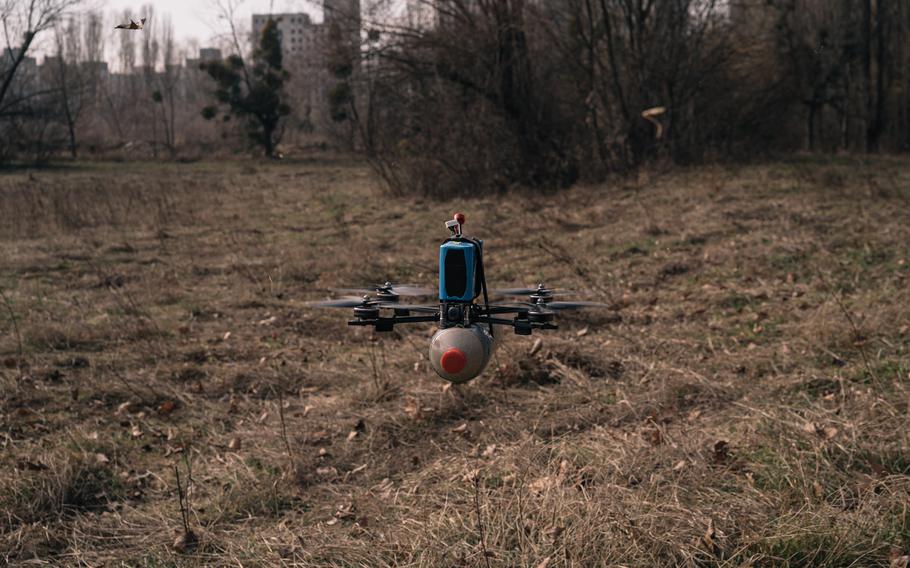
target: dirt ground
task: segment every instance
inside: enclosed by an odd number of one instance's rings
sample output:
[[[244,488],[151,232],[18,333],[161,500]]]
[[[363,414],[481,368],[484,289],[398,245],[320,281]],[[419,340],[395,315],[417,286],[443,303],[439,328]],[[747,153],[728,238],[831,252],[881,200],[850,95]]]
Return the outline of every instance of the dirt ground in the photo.
[[[856,566],[906,566],[910,549],[910,164],[897,159],[796,158],[779,163],[649,173],[601,186],[582,186],[554,195],[513,194],[446,203],[385,197],[367,168],[351,161],[324,157],[290,163],[96,164],[0,172],[0,561],[14,565],[123,566]],[[425,354],[433,324],[401,328],[388,336],[346,326],[347,311],[313,310],[303,302],[331,297],[328,288],[391,280],[435,286],[437,250],[453,211],[466,212],[468,233],[485,239],[488,281],[495,287],[545,283],[611,306],[561,317],[559,330],[522,337],[506,334],[487,373],[462,388],[449,388],[429,370]]]

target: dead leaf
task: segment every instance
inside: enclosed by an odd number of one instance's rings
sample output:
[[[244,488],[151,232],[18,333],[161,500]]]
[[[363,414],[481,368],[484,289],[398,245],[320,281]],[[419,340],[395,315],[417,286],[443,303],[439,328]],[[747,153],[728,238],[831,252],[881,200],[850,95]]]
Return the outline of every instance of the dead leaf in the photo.
[[[227,341],[231,336],[231,332],[229,330],[227,333],[226,331],[222,338],[223,341]]]
[[[803,425],[803,430],[808,433],[817,435],[818,437],[830,440],[837,436],[838,432],[837,428],[833,426],[825,426],[815,423],[807,423]]]
[[[316,474],[322,477],[329,478],[337,476],[338,472],[336,468],[329,466],[323,466],[325,467],[320,467],[316,469]]]
[[[536,493],[544,493],[559,486],[562,480],[557,476],[544,476],[531,481],[528,485],[528,489]]]
[[[904,548],[892,544],[889,551],[889,562],[890,560],[889,568],[907,568],[910,563],[910,555],[905,554]]]
[[[173,544],[173,547],[177,552],[182,554],[191,552],[195,550],[198,544],[198,538],[192,530],[189,530],[177,536]]]
[[[683,470],[686,466],[686,462],[685,460],[681,460],[675,464],[673,468],[674,471],[679,471]]]
[[[813,480],[813,492],[817,498],[821,499],[825,497],[825,492],[823,487],[817,480]]]
[[[576,332],[576,336],[578,337],[582,337],[588,334],[589,333],[589,329],[590,328],[586,327]]]
[[[536,568],[546,568],[548,567],[550,560],[550,556],[546,557],[542,560],[536,565]]]
[[[719,440],[714,444],[713,449],[713,459],[715,464],[720,464],[724,463],[728,460],[729,456],[729,450],[730,450],[728,442],[724,440]]]
[[[548,536],[554,540],[558,538],[565,530],[565,526],[557,525],[552,527],[551,527],[544,531],[544,534]]]
[[[468,427],[467,423],[463,423],[451,429],[451,432],[456,433],[462,433],[466,432]]]
[[[349,519],[354,517],[354,509],[352,504],[348,504],[346,505],[340,505],[336,511],[333,516],[338,519],[342,520],[345,519]]]
[[[167,416],[171,414],[176,408],[176,403],[172,400],[167,400],[160,404],[157,410],[159,415],[163,416]]]
[[[719,549],[716,540],[717,536],[717,532],[714,527],[713,523],[713,519],[708,519],[708,526],[706,531],[702,537],[702,542],[710,553],[716,554]]]
[[[134,425],[131,431],[131,437],[135,439],[142,437],[143,435],[144,434],[139,425]]]
[[[662,442],[662,436],[661,431],[657,428],[650,428],[643,431],[642,434],[645,440],[649,442],[653,446],[659,446]]]
[[[34,462],[27,460],[22,460],[17,463],[17,468],[21,470],[34,471],[43,471],[49,469],[49,466],[39,462]]]
[[[489,457],[493,456],[497,448],[497,444],[489,444],[482,453],[482,457]]]
[[[185,446],[172,447],[168,445],[165,450],[164,457],[168,457],[172,455],[183,453],[185,450]]]
[[[95,453],[95,458],[97,462],[102,464],[106,464],[110,462],[110,460],[105,454],[101,453]]]
[[[416,398],[412,397],[407,397],[404,402],[403,412],[409,416],[414,419],[419,419],[421,415],[421,410],[419,402]]]
[[[350,441],[357,437],[359,433],[355,430],[351,430],[347,436],[347,440]]]
[[[230,439],[228,446],[229,450],[239,451],[242,447],[242,440],[239,436],[235,436]]]
[[[667,109],[663,106],[656,106],[642,111],[641,115],[646,118],[653,117],[661,115],[665,113]]]
[[[387,500],[391,498],[395,491],[394,483],[388,478],[384,478],[380,483],[371,489],[378,493],[380,497]]]
[[[537,338],[529,351],[529,355],[532,356],[536,355],[542,348],[543,344],[543,340],[541,338]]]
[[[118,405],[116,412],[115,410],[115,415],[122,416],[130,412],[131,407],[133,402],[128,401]]]

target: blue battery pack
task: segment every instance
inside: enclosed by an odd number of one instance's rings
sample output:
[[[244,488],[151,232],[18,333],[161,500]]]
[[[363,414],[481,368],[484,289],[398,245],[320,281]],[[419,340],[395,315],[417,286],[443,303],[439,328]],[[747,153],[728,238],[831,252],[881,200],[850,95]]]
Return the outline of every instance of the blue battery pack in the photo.
[[[480,293],[477,270],[478,252],[476,246],[482,246],[482,241],[477,241],[477,245],[472,241],[458,240],[451,240],[442,244],[440,248],[439,266],[440,270],[439,279],[439,297],[441,302],[472,302]]]

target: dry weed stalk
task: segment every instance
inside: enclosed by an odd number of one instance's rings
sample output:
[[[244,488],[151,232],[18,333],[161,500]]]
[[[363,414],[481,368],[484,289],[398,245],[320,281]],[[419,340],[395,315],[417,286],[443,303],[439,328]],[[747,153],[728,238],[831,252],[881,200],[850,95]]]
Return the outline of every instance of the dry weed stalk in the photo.
[[[372,331],[368,341],[369,345],[368,355],[371,371],[371,375],[374,391],[371,398],[376,401],[383,400],[389,392],[390,386],[390,381],[387,373],[383,370],[386,364],[384,349],[380,349],[379,356],[376,352],[376,345],[382,340]]]
[[[278,396],[279,416],[281,431],[281,435],[287,455],[289,466],[289,472],[294,473],[296,469],[295,463],[287,431],[284,409],[284,391],[283,387],[280,383],[278,386]]]
[[[24,356],[24,351],[22,338],[18,324],[18,318],[17,318],[11,302],[5,291],[0,287],[0,295],[9,314],[9,316],[13,326],[17,341],[18,356],[17,365],[20,381],[23,374],[22,368]]]
[[[198,543],[198,538],[190,527],[189,520],[189,513],[190,509],[188,492],[191,481],[191,470],[187,456],[184,453],[184,459],[187,470],[187,486],[185,491],[181,479],[179,469],[179,465],[175,464],[174,466],[183,531],[174,541],[174,549],[181,553],[193,551]]]
[[[99,283],[107,289],[113,295],[122,311],[127,314],[135,316],[141,322],[145,322],[141,325],[150,325],[155,334],[160,335],[161,331],[150,312],[141,306],[129,292],[124,288],[118,289],[113,285],[108,284],[115,279],[110,275],[105,273],[99,265],[90,258],[86,258],[85,262],[92,268],[99,280]]]
[[[486,567],[490,568],[490,556],[487,550],[486,543],[486,537],[479,497],[481,479],[479,473],[475,473],[473,477],[473,496],[474,505],[477,521],[477,525],[480,539],[481,551]]]
[[[848,323],[852,332],[854,344],[858,348],[865,367],[870,376],[873,380],[877,388],[881,389],[882,385],[878,374],[872,365],[864,344],[864,339],[855,320],[840,296],[834,292],[833,288],[823,274],[819,271],[817,274],[824,284],[825,291],[835,303]]]
[[[146,387],[151,393],[154,398],[153,401],[146,397],[127,380],[120,371],[116,369],[112,360],[109,367],[114,377],[132,394],[140,400],[145,405],[149,407],[154,407],[156,401],[163,398],[161,394],[156,391],[150,386],[146,384]]]

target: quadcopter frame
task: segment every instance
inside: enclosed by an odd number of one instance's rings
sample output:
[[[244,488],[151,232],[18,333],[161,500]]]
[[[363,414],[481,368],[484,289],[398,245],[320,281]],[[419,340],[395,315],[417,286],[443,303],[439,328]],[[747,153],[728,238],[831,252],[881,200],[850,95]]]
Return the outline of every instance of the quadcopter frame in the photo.
[[[392,332],[395,325],[417,323],[438,322],[440,329],[458,326],[477,324],[512,326],[516,335],[531,335],[534,329],[554,330],[559,328],[553,321],[555,314],[544,309],[537,310],[523,306],[483,305],[473,303],[442,303],[439,308],[415,306],[396,308],[391,305],[372,305],[366,299],[363,307],[354,307],[356,319],[348,320],[348,326],[373,326],[377,332]],[[394,314],[390,317],[381,317],[380,308],[394,309]],[[497,316],[507,314],[516,314],[512,320]],[[409,315],[413,312],[424,312],[429,315]]]

